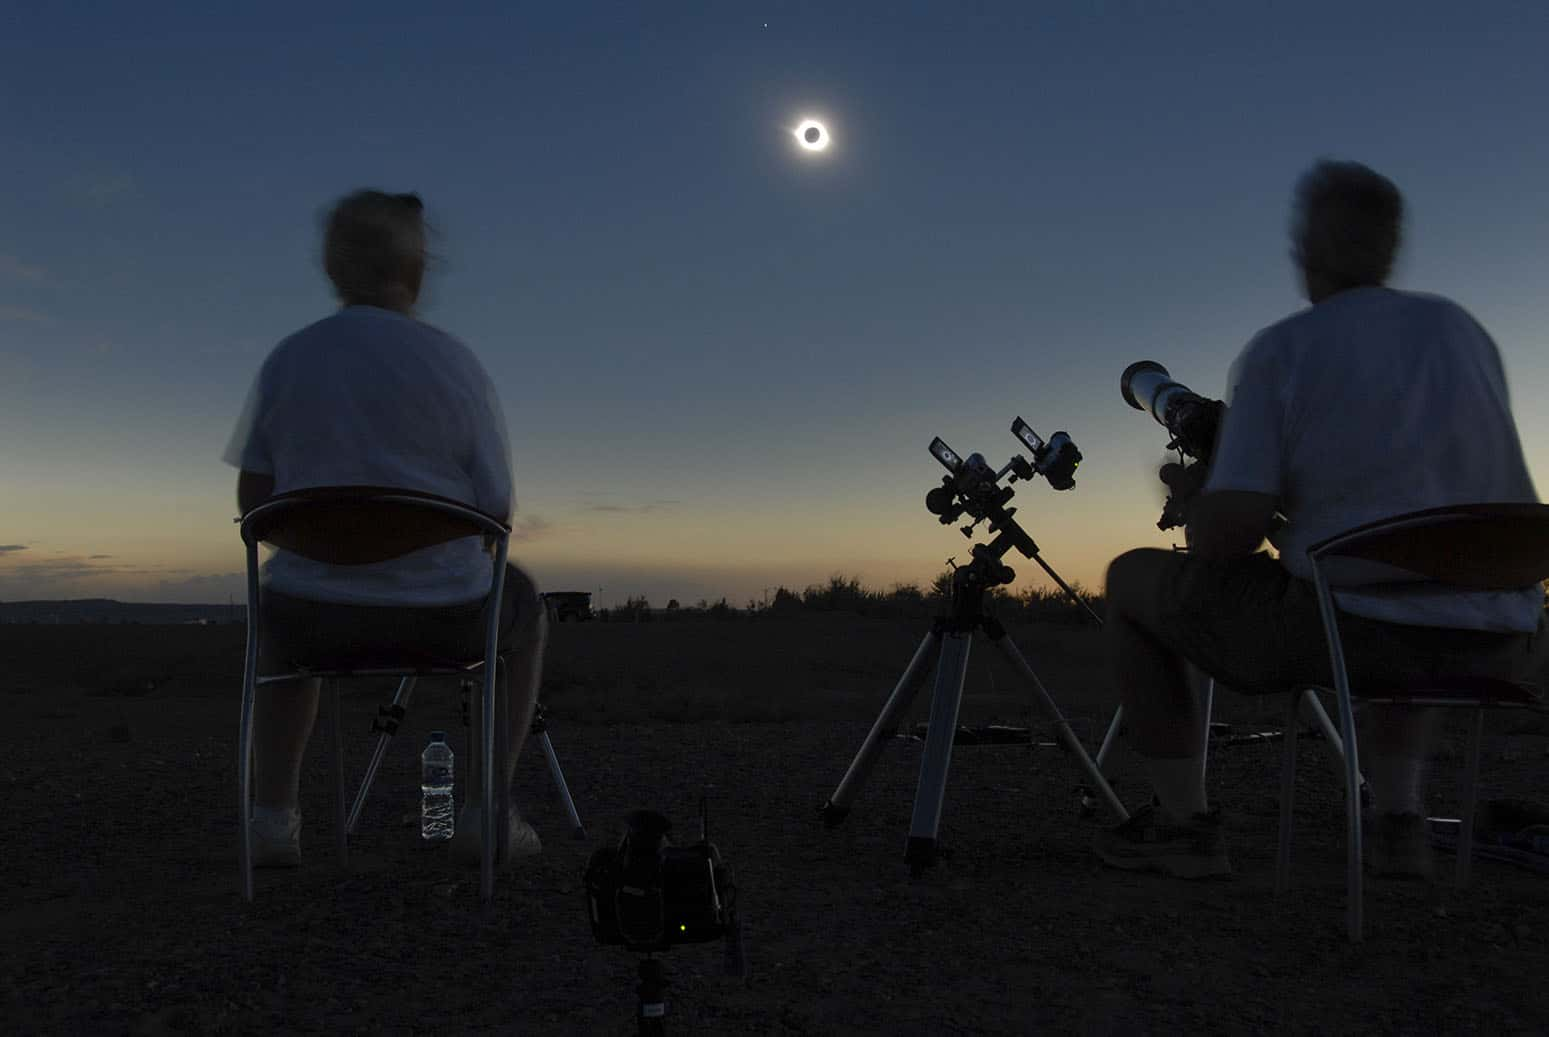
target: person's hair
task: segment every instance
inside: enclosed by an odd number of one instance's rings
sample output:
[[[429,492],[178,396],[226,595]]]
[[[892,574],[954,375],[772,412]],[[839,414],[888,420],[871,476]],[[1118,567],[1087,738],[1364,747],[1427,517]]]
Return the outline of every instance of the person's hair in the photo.
[[[1338,288],[1383,284],[1390,274],[1401,242],[1404,208],[1403,197],[1393,182],[1358,162],[1322,160],[1302,175],[1296,186],[1291,234],[1298,262],[1305,270],[1320,273]]]
[[[415,194],[391,194],[376,190],[358,190],[338,200],[325,217],[323,256],[325,270],[340,300],[347,305],[369,305],[406,311],[418,297],[427,261],[427,232],[421,199]]]

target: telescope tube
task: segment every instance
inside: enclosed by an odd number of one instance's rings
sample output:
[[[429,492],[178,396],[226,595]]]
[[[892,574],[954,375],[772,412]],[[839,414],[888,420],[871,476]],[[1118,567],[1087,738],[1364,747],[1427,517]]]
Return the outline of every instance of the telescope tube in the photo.
[[[1172,379],[1164,366],[1154,361],[1144,360],[1133,363],[1127,367],[1121,376],[1121,393],[1126,402],[1135,409],[1149,412],[1157,422],[1172,431],[1166,419],[1170,407],[1180,394],[1193,395],[1191,390]]]

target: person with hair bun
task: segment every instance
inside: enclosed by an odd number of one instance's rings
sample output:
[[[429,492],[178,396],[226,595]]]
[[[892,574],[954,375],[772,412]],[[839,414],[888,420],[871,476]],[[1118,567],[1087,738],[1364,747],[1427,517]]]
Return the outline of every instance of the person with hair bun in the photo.
[[[514,508],[507,427],[495,388],[475,354],[457,339],[415,317],[427,262],[427,228],[419,196],[360,189],[337,200],[324,219],[322,264],[341,305],[337,311],[280,341],[262,365],[223,459],[240,470],[237,502],[243,515],[274,494],[322,486],[390,487],[436,494],[508,522]],[[292,672],[294,659],[343,650],[363,658],[401,648],[439,659],[482,659],[485,605],[493,562],[482,539],[468,536],[371,565],[334,566],[278,549],[262,568],[260,674]],[[310,679],[261,687],[255,704],[254,866],[294,866],[300,863],[299,780],[302,759],[315,721],[321,681]],[[518,566],[509,565],[502,595],[501,646],[510,709],[506,789],[531,723],[541,670],[547,621],[533,582]],[[480,861],[482,783],[475,760],[451,847],[453,859],[476,867]],[[504,865],[541,851],[539,836],[513,809],[497,859]]]

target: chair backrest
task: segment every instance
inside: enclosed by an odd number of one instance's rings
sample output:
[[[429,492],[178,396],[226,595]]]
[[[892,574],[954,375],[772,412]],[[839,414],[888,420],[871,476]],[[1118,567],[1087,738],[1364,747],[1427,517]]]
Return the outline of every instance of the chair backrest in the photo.
[[[381,487],[343,486],[310,488],[274,496],[238,519],[245,543],[263,542],[310,559],[335,565],[359,565],[383,561],[452,540],[480,535],[498,538],[509,535],[509,526],[460,502],[431,494]]]
[[[1329,537],[1308,548],[1308,557],[1316,564],[1334,557],[1376,562],[1433,580],[1473,590],[1508,590],[1528,587],[1549,577],[1549,505],[1534,503],[1484,503],[1428,509],[1384,519]]]

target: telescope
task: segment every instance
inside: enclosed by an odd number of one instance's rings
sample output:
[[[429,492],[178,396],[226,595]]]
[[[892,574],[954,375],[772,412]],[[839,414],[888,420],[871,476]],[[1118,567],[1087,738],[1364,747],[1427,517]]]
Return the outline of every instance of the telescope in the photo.
[[[1167,430],[1171,438],[1167,446],[1194,460],[1196,466],[1183,466],[1186,470],[1210,463],[1225,408],[1223,402],[1204,398],[1173,379],[1166,368],[1157,362],[1146,360],[1130,364],[1121,375],[1121,395],[1130,406],[1149,413]],[[1168,495],[1157,528],[1164,530],[1185,525],[1184,504],[1174,495]]]
[[[1176,449],[1202,463],[1210,463],[1224,407],[1223,402],[1204,398],[1171,378],[1166,368],[1157,362],[1147,360],[1130,364],[1121,375],[1121,395],[1130,406],[1151,414],[1156,421],[1167,429],[1172,438],[1166,449]]]

